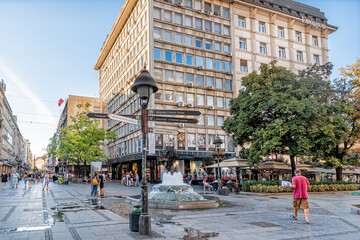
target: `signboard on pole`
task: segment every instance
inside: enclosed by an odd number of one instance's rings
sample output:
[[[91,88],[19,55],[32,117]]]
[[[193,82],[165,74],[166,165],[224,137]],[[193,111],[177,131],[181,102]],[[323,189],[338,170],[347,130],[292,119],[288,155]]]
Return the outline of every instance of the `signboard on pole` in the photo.
[[[170,123],[198,123],[198,120],[196,119],[178,118],[167,117],[153,116],[149,116],[149,121],[167,122]]]
[[[171,135],[178,135],[180,132],[178,130],[174,129],[169,129],[161,128],[151,127],[150,129],[149,127],[149,132],[152,133],[162,134]]]
[[[149,110],[149,114],[158,115],[181,115],[196,116],[200,116],[201,114],[201,112],[200,111],[184,110],[158,110],[152,109],[154,110]]]
[[[92,112],[85,114],[90,118],[105,119],[109,119],[109,118],[108,114],[104,113],[90,113]]]
[[[108,114],[108,116],[110,119],[122,122],[128,123],[130,124],[141,125],[141,121],[139,120],[134,119],[132,118],[119,115],[115,114]]]

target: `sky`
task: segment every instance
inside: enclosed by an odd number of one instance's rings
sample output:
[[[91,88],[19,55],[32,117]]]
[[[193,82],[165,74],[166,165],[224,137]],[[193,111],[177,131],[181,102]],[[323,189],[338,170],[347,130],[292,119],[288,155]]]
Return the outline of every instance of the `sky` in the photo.
[[[36,156],[43,156],[50,138],[54,133],[64,104],[59,108],[57,104],[60,98],[66,99],[68,95],[76,95],[94,97],[98,97],[98,72],[93,69],[103,43],[118,15],[125,0],[0,0],[0,79],[4,79],[7,86],[6,95],[14,113],[18,118],[18,124],[23,137],[30,140],[32,153]],[[328,37],[330,61],[335,65],[335,69],[355,62],[360,56],[360,0],[298,0],[300,2],[320,8],[328,19],[328,23],[340,28]],[[333,78],[337,75],[339,71],[334,71]]]

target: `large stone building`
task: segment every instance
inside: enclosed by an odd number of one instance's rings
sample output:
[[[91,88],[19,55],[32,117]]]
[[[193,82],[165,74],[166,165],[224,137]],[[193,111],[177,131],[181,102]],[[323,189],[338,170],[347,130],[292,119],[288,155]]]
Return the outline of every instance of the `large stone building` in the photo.
[[[13,113],[10,105],[6,97],[5,93],[6,89],[6,85],[2,79],[0,86],[0,173],[11,172],[12,169],[16,169],[25,166],[25,145],[23,137],[19,129],[17,122],[17,117]]]
[[[241,88],[241,78],[264,63],[268,63],[273,60],[278,60],[278,64],[296,72],[314,64],[324,63],[328,61],[327,36],[337,28],[329,25],[324,15],[319,9],[289,0],[222,0],[127,0],[124,5],[103,46],[94,68],[99,71],[99,95],[107,104],[107,112],[121,114],[139,114],[139,104],[137,96],[131,92],[130,87],[141,70],[145,66],[155,78],[159,90],[151,99],[149,109],[184,109],[201,111],[198,124],[170,124],[150,123],[150,125],[179,130],[179,135],[149,134],[148,155],[148,177],[152,180],[159,180],[161,173],[161,167],[158,160],[161,156],[161,150],[167,146],[174,146],[178,153],[180,170],[199,176],[203,175],[202,160],[207,159],[215,148],[213,140],[217,134],[224,142],[221,148],[226,152],[228,157],[236,155],[231,136],[227,136],[221,129],[224,121],[229,115],[229,103]],[[114,176],[119,178],[123,170],[137,172],[140,168],[141,154],[140,150],[141,142],[139,126],[110,121],[107,128],[116,132],[118,138],[108,145]]]

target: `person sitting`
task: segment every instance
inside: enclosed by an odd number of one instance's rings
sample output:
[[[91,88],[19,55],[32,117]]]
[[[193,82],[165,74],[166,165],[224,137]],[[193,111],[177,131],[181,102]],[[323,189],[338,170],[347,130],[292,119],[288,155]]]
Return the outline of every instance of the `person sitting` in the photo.
[[[204,178],[203,183],[206,190],[206,188],[211,191],[214,190],[214,187],[206,181],[206,178]]]

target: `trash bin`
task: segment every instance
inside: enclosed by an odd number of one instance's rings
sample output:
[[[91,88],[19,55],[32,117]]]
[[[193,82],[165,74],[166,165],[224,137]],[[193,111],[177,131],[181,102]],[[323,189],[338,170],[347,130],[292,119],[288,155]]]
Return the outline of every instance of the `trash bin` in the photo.
[[[141,212],[140,205],[135,205],[130,212],[129,217],[129,226],[131,231],[135,232],[139,232],[139,219]]]

